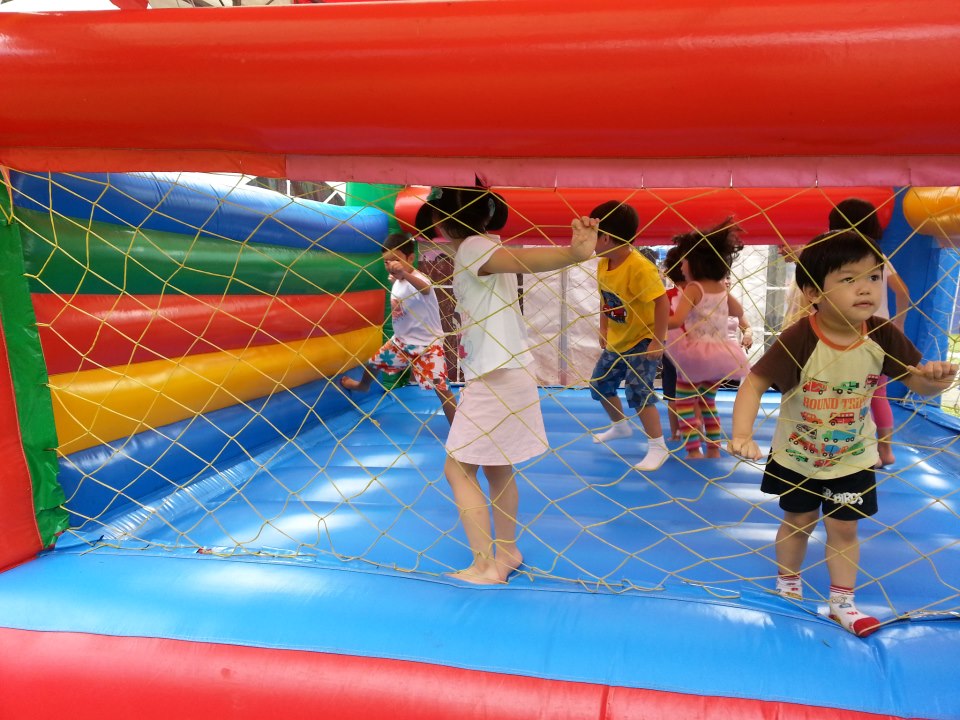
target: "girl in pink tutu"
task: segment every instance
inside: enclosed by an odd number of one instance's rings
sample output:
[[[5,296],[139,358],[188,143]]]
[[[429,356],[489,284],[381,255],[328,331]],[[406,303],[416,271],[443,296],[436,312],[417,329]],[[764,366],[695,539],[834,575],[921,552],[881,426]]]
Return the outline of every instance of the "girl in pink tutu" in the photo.
[[[706,457],[715,458],[720,456],[721,428],[715,401],[718,386],[722,381],[743,379],[750,368],[742,345],[728,336],[727,321],[739,305],[730,295],[725,281],[732,263],[744,246],[739,239],[739,228],[729,219],[705,232],[697,230],[674,237],[681,259],[682,272],[687,281],[676,307],[668,322],[668,328],[684,328],[683,334],[667,346],[666,350],[677,371],[676,394],[676,409],[687,453],[687,459],[700,459],[705,457],[700,447],[704,435],[706,440]],[[703,420],[703,432],[697,427],[696,417],[698,406]]]
[[[507,207],[500,196],[482,187],[434,187],[417,218],[418,229],[427,234],[437,227],[454,255],[453,289],[461,322],[460,358],[465,384],[446,443],[445,474],[453,492],[472,557],[471,565],[451,576],[473,584],[503,584],[524,561],[515,541],[519,498],[513,464],[538,456],[548,449],[533,358],[519,306],[517,273],[547,272],[589,259],[596,249],[598,220],[585,217],[574,220],[572,238],[569,247],[518,248],[501,246],[499,236],[490,233],[502,228],[507,218]],[[489,486],[489,501],[478,481],[481,468]]]

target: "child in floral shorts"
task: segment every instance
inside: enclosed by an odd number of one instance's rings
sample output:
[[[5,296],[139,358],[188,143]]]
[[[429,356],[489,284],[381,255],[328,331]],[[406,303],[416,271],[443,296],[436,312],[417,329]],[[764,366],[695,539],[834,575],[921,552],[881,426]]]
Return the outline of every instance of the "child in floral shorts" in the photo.
[[[457,402],[447,384],[447,369],[442,340],[443,336],[438,299],[430,279],[414,268],[415,242],[407,233],[395,233],[388,236],[383,247],[384,264],[392,281],[391,294],[391,306],[394,334],[365,365],[363,376],[358,380],[343,375],[340,380],[341,385],[348,390],[367,391],[379,371],[397,376],[409,366],[418,385],[424,389],[433,389],[439,398],[447,420],[452,423]]]

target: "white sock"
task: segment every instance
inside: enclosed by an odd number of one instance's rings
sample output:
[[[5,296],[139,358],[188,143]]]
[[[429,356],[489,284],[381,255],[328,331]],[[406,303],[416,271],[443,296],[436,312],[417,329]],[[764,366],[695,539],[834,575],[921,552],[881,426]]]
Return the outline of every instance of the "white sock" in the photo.
[[[657,438],[650,438],[646,455],[642,460],[633,466],[635,470],[646,472],[656,470],[661,467],[669,455],[669,450],[666,445],[664,438],[662,436]]]
[[[593,434],[593,439],[594,443],[603,443],[611,440],[629,437],[634,432],[628,418],[613,423],[611,427],[605,431]]]
[[[864,638],[876,631],[880,626],[880,622],[875,618],[859,611],[854,604],[854,594],[852,589],[839,586],[831,586],[829,602],[830,618],[840,624],[845,629],[859,637]]]
[[[787,575],[789,574],[778,574],[776,585],[776,592],[783,597],[794,600],[803,600],[803,588],[800,574]]]

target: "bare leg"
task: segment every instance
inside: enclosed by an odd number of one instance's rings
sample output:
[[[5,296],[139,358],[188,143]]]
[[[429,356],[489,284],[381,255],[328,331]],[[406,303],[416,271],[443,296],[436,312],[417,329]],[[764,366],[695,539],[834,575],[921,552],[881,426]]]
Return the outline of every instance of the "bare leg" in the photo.
[[[775,549],[777,563],[782,574],[793,575],[799,575],[807,550],[810,535],[819,519],[819,510],[806,513],[799,513],[785,512],[783,520],[777,532]]]
[[[472,564],[466,569],[450,574],[454,578],[477,584],[493,584],[502,582],[499,570],[495,562],[490,517],[490,510],[486,496],[480,488],[477,477],[479,466],[460,462],[448,456],[445,465],[445,473],[454,495],[473,558]]]
[[[362,392],[367,392],[375,378],[373,373],[370,367],[365,365],[363,374],[360,380],[356,380],[346,375],[340,377],[340,383],[343,388],[350,390],[356,390]]]
[[[601,404],[612,423],[616,423],[625,419],[622,403],[618,394],[611,396],[604,396],[601,400]]]
[[[513,467],[509,465],[500,465],[496,466],[484,466],[483,471],[488,481],[493,512],[494,542],[495,561],[501,581],[507,582],[510,576],[523,563],[523,557],[516,544],[517,517],[519,502],[519,495]]]
[[[441,402],[441,406],[444,413],[449,424],[452,425],[456,410],[456,400],[452,390],[447,387],[441,390],[435,387],[435,391]]]
[[[679,426],[679,418],[676,412],[675,401],[668,401],[668,415],[670,430],[670,439],[674,441],[680,439]]]
[[[638,411],[638,417],[645,432],[649,439],[653,439],[662,438],[663,434],[659,412],[655,405],[649,403]]]
[[[860,556],[860,546],[858,538],[856,520],[841,520],[825,517],[824,522],[827,537],[826,562],[832,585],[850,588],[855,588]]]

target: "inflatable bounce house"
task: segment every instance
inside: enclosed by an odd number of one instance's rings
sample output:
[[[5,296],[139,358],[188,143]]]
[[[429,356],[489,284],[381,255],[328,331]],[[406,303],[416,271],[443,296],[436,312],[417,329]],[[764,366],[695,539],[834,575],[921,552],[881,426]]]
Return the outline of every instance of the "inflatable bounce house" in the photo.
[[[550,451],[518,466],[520,570],[504,585],[473,586],[449,575],[469,563],[469,550],[443,467],[447,422],[433,393],[412,384],[360,394],[340,386],[381,346],[390,312],[381,244],[392,230],[412,230],[431,186],[472,185],[479,175],[510,207],[502,241],[518,245],[568,243],[570,222],[607,198],[631,203],[641,215],[640,245],[670,245],[672,236],[734,217],[756,261],[731,268],[732,281],[763,348],[778,333],[791,272],[777,249],[800,246],[822,232],[835,203],[852,195],[871,201],[884,228],[882,248],[910,291],[904,331],[929,361],[954,358],[960,233],[960,63],[960,7],[940,2],[793,3],[599,0],[581,6],[539,1],[375,2],[232,9],[0,14],[0,61],[7,89],[0,111],[0,407],[4,464],[0,474],[0,718],[264,718],[721,718],[960,719],[960,510],[956,394],[923,399],[892,382],[895,462],[876,472],[881,512],[861,522],[858,601],[882,626],[862,639],[827,618],[823,528],[814,530],[803,574],[804,601],[774,594],[777,499],[760,492],[762,465],[731,456],[688,463],[678,451],[656,472],[635,471],[645,440],[594,443],[591,431],[607,422],[573,357],[596,358],[598,300],[590,266],[522,278],[523,305],[540,353],[557,355],[567,373],[539,380]],[[293,197],[248,183],[252,177],[347,182],[345,206]],[[419,256],[448,304],[449,266],[442,243],[423,236]],[[770,444],[780,395],[764,395],[756,438]],[[736,390],[722,390],[718,401],[726,434]],[[573,321],[591,328],[574,342]]]

